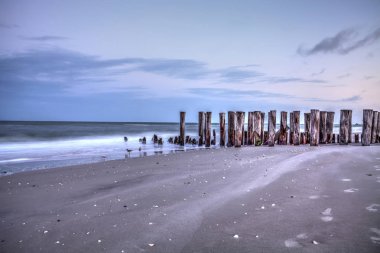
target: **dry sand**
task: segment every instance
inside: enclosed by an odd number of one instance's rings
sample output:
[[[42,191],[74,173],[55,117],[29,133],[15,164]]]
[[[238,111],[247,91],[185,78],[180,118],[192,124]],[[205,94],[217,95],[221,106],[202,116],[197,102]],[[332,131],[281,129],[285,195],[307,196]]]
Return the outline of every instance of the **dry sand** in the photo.
[[[193,151],[174,154],[122,160],[16,174],[0,178],[0,252],[380,252],[380,145],[370,147],[328,145],[319,147],[299,146],[251,147]]]

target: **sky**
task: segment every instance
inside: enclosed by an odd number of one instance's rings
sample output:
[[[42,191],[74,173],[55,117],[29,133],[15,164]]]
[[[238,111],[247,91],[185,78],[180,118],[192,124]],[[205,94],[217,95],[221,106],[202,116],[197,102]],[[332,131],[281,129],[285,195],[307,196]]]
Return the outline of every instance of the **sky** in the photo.
[[[0,0],[0,120],[94,121],[179,122],[179,111],[187,111],[186,121],[197,122],[197,111],[213,111],[213,122],[218,122],[218,113],[230,111],[264,111],[277,110],[278,118],[281,111],[301,110],[301,114],[312,109],[336,111],[335,122],[339,122],[339,110],[344,109],[353,109],[353,122],[361,122],[363,109],[380,110],[380,0],[320,0],[268,0],[264,1],[244,0],[154,0],[80,0]]]

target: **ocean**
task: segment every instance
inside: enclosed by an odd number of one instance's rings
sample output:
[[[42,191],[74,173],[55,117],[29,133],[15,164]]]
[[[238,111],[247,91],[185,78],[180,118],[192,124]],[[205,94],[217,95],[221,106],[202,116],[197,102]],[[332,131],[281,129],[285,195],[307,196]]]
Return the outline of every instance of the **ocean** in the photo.
[[[196,145],[187,144],[183,147],[168,143],[168,138],[179,135],[179,123],[149,123],[97,122],[26,122],[0,121],[0,172],[2,176],[18,172],[97,162],[103,161],[172,153],[201,148]],[[198,133],[198,127],[196,123],[187,123],[185,134],[197,139]],[[216,145],[211,148],[218,148],[219,138],[219,123],[214,123],[211,128],[216,130]],[[154,144],[151,140],[154,134],[163,138],[165,144],[161,145]],[[334,125],[334,133],[339,133],[339,125]],[[362,127],[353,127],[353,132],[360,132]],[[142,144],[139,140],[145,136],[147,140],[146,144]],[[128,141],[123,141],[126,135]],[[301,125],[301,132],[304,126]]]

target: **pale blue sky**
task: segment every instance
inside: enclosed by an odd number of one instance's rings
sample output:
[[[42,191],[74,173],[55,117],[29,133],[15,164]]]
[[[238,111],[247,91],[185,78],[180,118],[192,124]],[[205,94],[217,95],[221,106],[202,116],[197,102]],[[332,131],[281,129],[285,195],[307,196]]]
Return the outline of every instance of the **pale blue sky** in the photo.
[[[196,121],[198,110],[213,110],[215,122],[218,112],[232,110],[252,111],[257,110],[297,110],[306,111],[315,108],[322,110],[336,110],[347,108],[354,110],[354,121],[360,122],[362,109],[369,108],[379,110],[380,78],[380,0],[354,1],[220,1],[148,1],[144,0],[128,1],[62,1],[0,0],[0,120],[67,120],[112,121],[178,121],[178,112],[185,109],[188,121]]]

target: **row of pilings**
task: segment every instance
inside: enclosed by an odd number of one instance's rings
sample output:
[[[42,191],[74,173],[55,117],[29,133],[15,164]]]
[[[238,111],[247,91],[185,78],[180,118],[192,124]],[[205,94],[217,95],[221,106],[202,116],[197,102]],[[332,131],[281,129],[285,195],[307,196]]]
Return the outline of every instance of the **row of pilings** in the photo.
[[[227,116],[228,124],[228,128],[226,131],[226,114],[223,112],[219,113],[220,135],[219,145],[223,147],[240,147],[243,145],[253,145],[258,146],[263,145],[274,146],[275,144],[282,145],[292,144],[290,145],[310,144],[310,146],[317,146],[321,144],[338,143],[342,145],[346,145],[352,142],[352,110],[340,110],[340,119],[339,134],[333,134],[335,112],[321,111],[313,108],[310,112],[304,113],[304,132],[300,132],[300,111],[294,111],[289,113],[289,126],[288,123],[288,112],[281,110],[280,117],[279,128],[276,132],[276,110],[271,110],[268,114],[268,128],[265,132],[264,127],[265,112],[259,111],[248,112],[248,129],[244,130],[244,126],[246,113],[242,111],[229,111]],[[361,138],[359,138],[359,133],[354,133],[354,142],[357,143],[361,142],[363,146],[368,146],[372,143],[380,143],[380,113],[366,108],[363,112],[363,118]],[[213,144],[215,145],[215,129],[214,132],[214,141],[211,140],[211,124],[212,112],[198,112],[198,145],[209,147]],[[185,112],[180,112],[180,134],[178,144],[185,145]],[[228,138],[226,143],[226,133]]]

